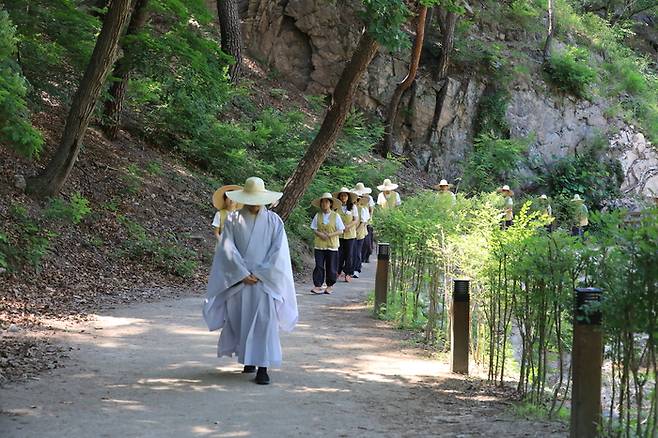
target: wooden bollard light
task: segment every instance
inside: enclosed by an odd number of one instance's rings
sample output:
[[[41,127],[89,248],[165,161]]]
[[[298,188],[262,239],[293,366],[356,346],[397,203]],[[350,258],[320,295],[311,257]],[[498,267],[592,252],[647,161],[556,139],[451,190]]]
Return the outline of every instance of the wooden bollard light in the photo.
[[[588,305],[600,302],[602,297],[602,289],[594,288],[576,288],[573,330],[572,371],[572,392],[570,426],[570,437],[586,438],[597,437],[601,419],[601,392],[603,349],[601,324],[602,316],[600,310],[588,308]]]
[[[453,296],[451,314],[451,355],[450,364],[452,373],[468,374],[469,370],[469,348],[470,304],[470,297],[469,293],[470,281],[466,279],[453,279]]]
[[[375,285],[375,300],[374,309],[375,315],[379,315],[382,308],[387,302],[388,276],[389,271],[390,245],[387,243],[379,243],[378,248],[377,263]]]

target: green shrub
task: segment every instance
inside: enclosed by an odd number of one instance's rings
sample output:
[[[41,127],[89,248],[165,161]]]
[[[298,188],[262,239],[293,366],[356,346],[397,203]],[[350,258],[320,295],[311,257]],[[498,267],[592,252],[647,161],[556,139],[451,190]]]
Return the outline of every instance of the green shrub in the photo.
[[[515,185],[518,179],[518,168],[523,159],[529,143],[529,139],[502,139],[486,133],[475,138],[473,151],[469,157],[464,170],[464,181],[465,187],[469,192],[482,191],[492,191],[502,184]]]
[[[544,68],[550,81],[557,89],[581,98],[586,98],[588,95],[588,89],[594,82],[597,76],[595,71],[588,66],[589,62],[589,54],[585,48],[571,46],[566,48],[563,52],[553,53]]]
[[[92,211],[89,205],[89,201],[78,192],[73,194],[70,201],[66,201],[60,198],[52,198],[48,207],[44,213],[45,217],[65,220],[77,225]]]
[[[10,209],[10,215],[13,220],[6,231],[0,234],[0,266],[11,272],[19,272],[27,266],[30,266],[38,272],[40,270],[42,258],[47,255],[50,247],[51,239],[57,235],[40,226],[35,219],[31,218],[26,208],[22,205],[18,204],[13,204]]]
[[[34,128],[30,122],[29,113],[25,100],[27,92],[27,82],[23,77],[19,67],[14,60],[16,49],[15,29],[10,20],[6,11],[0,9],[0,142],[9,145],[23,155],[29,157],[35,157],[40,153],[43,143],[43,139],[39,131]]]

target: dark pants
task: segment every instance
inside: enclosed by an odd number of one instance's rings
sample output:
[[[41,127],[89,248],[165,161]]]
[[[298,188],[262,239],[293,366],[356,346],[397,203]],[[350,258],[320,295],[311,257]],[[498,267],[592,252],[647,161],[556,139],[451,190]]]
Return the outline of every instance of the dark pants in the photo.
[[[501,223],[500,228],[503,230],[505,230],[513,225],[513,220],[506,220],[502,222]]]
[[[583,238],[584,236],[584,228],[579,226],[573,226],[571,230],[571,235]]]
[[[372,253],[373,249],[373,229],[371,225],[367,226],[368,233],[365,238],[363,244],[361,254],[361,263],[369,263],[369,259]]]
[[[321,287],[325,280],[328,287],[332,286],[336,283],[337,275],[338,255],[338,251],[322,250],[316,249],[314,250],[315,262],[315,267],[313,271],[313,282],[315,287]]]
[[[343,274],[352,276],[354,272],[353,260],[354,250],[354,246],[357,239],[340,239],[339,257],[338,266],[338,273],[343,273]]]
[[[353,270],[360,273],[362,268],[362,260],[361,255],[364,244],[365,238],[358,240],[357,238],[354,248],[353,260],[354,264],[353,265],[354,269]]]

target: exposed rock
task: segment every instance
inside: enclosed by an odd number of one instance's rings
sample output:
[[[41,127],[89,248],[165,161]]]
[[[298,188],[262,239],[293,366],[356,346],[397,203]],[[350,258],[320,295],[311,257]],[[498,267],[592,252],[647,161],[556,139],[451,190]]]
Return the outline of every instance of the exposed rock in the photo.
[[[624,174],[624,181],[621,187],[622,193],[640,195],[649,198],[649,197],[658,196],[658,151],[645,138],[643,134],[635,131],[634,127],[630,126],[623,129],[614,135],[610,141],[611,152],[619,158]]]

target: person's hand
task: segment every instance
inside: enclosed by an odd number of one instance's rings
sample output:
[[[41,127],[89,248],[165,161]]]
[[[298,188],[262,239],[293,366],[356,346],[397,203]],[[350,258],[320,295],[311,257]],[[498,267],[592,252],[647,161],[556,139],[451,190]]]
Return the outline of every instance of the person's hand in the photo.
[[[259,281],[257,277],[256,277],[252,274],[250,274],[242,280],[243,283],[247,285],[253,285],[255,284]]]
[[[324,232],[322,234],[322,239],[325,240],[329,240],[330,238],[328,233]]]

